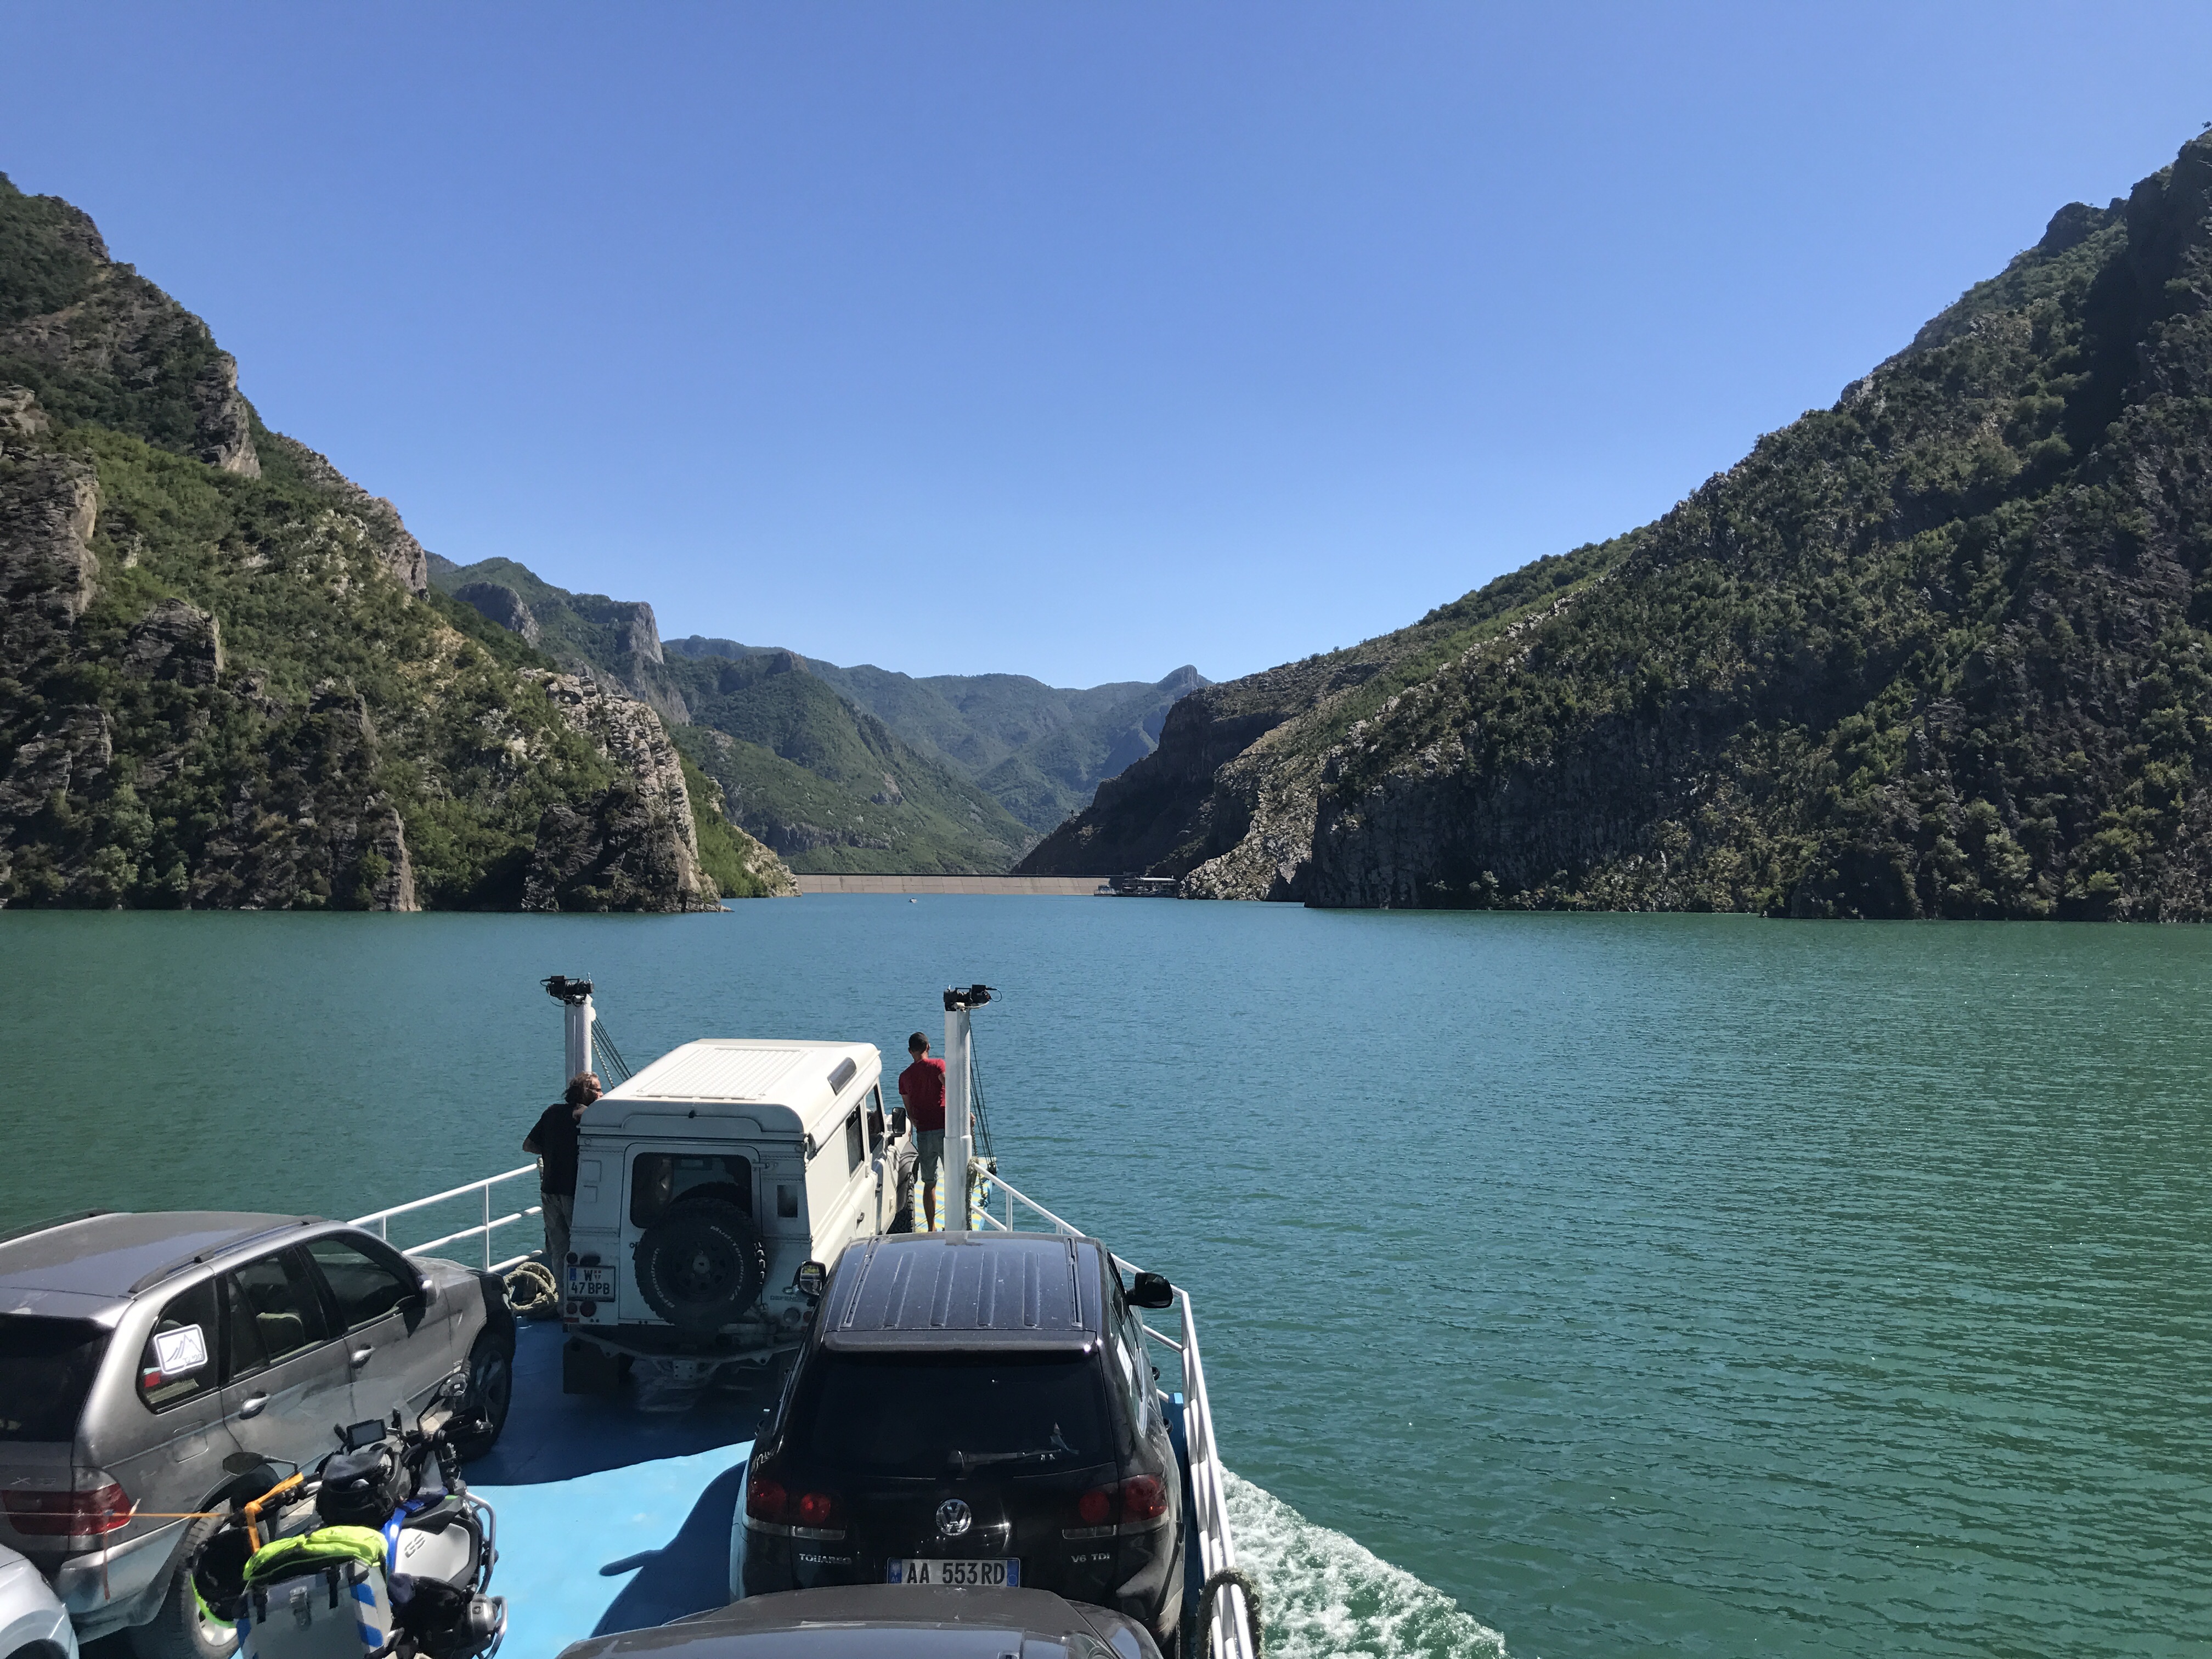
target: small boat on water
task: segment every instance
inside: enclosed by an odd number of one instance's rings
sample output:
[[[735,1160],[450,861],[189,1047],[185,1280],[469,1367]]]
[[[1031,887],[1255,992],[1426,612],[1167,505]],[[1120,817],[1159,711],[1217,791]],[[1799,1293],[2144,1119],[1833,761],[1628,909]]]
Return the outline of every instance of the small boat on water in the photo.
[[[1131,872],[1113,876],[1097,890],[1098,896],[1166,897],[1172,898],[1179,896],[1179,881],[1175,878]]]
[[[550,1659],[568,1644],[690,1620],[727,1606],[744,1590],[731,1540],[764,1532],[790,1536],[799,1515],[763,1507],[766,1477],[747,1494],[755,1435],[768,1427],[790,1356],[805,1346],[840,1267],[898,1236],[927,1230],[920,1140],[902,1107],[885,1108],[880,1055],[871,1044],[815,1039],[707,1038],[684,1044],[632,1073],[599,1023],[590,982],[556,975],[545,987],[563,1006],[566,1074],[599,1069],[618,1079],[580,1117],[574,1224],[562,1262],[514,1248],[540,1224],[534,1163],[355,1218],[388,1241],[410,1215],[471,1205],[481,1219],[403,1249],[412,1257],[470,1255],[540,1302],[518,1328],[505,1431],[468,1474],[501,1514],[500,1587],[512,1611],[504,1652],[514,1659]],[[1133,1342],[1152,1350],[1156,1415],[1172,1446],[1183,1552],[1181,1616],[1159,1645],[1185,1654],[1257,1659],[1257,1596],[1237,1566],[1193,1297],[1100,1246],[1109,1295]],[[993,994],[979,984],[945,993],[945,1170],[966,1170],[963,1194],[949,1181],[935,1220],[951,1243],[1014,1236],[1090,1242],[1082,1229],[1015,1188],[1000,1170],[975,1085],[971,1020]],[[1034,1597],[1035,1577],[993,1552],[988,1528],[947,1522],[928,1559],[855,1558],[811,1573],[810,1584],[896,1585],[919,1598],[960,1595]],[[945,1516],[968,1515],[958,1481],[995,1456],[948,1444]],[[883,1317],[884,1328],[945,1326],[923,1293]],[[979,1282],[969,1253],[944,1256],[942,1299]],[[1103,1506],[1067,1530],[1068,1538],[1122,1529]],[[1024,1254],[1037,1324],[1035,1246]],[[1143,1320],[1139,1306],[1158,1308],[1162,1328]],[[860,1601],[896,1607],[876,1591]]]

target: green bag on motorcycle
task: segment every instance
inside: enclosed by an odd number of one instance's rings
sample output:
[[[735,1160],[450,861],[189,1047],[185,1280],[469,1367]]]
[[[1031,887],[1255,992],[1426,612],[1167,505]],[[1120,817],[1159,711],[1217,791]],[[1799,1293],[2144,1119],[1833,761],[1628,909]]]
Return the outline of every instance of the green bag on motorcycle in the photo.
[[[246,1589],[240,1613],[240,1659],[356,1659],[386,1644],[392,1632],[392,1620],[386,1574],[386,1543],[380,1533],[366,1528],[338,1525],[274,1541],[257,1552],[246,1565]]]

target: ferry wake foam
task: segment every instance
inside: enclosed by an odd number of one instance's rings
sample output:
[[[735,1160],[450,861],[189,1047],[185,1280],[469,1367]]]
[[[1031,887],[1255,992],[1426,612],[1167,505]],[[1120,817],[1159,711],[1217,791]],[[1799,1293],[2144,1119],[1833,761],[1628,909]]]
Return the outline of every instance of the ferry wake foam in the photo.
[[[727,1540],[739,1474],[751,1449],[749,1442],[684,1456],[637,1463],[556,1482],[477,1487],[499,1515],[498,1589],[510,1599],[510,1626],[501,1659],[553,1659],[566,1645],[598,1632],[648,1626],[720,1603],[726,1599]],[[1263,1489],[1230,1473],[1225,1489],[1240,1556],[1264,1589],[1271,1659],[1333,1659],[1351,1654],[1384,1659],[1504,1659],[1504,1640],[1443,1594],[1340,1534],[1314,1524]]]
[[[1348,1536],[1316,1525],[1261,1487],[1228,1472],[1224,1491],[1239,1559],[1260,1582],[1265,1597],[1269,1659],[1336,1659],[1341,1655],[1374,1656],[1376,1659],[1505,1658],[1504,1640],[1441,1592],[1373,1554]]]

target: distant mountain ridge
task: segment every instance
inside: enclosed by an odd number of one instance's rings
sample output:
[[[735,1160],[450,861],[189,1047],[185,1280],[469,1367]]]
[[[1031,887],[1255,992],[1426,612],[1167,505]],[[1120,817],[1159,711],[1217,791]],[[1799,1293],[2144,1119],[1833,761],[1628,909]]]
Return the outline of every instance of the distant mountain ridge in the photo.
[[[1118,682],[1079,690],[1051,687],[1028,677],[1008,674],[915,677],[866,665],[847,667],[806,657],[805,666],[918,749],[943,757],[1000,799],[1019,819],[1042,834],[1089,802],[1098,785],[1152,750],[1169,708],[1186,693],[1209,684],[1193,666],[1184,665],[1157,682]],[[694,635],[665,642],[666,651],[689,656],[743,657],[775,649]]]
[[[785,650],[696,635],[663,642],[650,605],[560,589],[518,562],[499,557],[464,567],[432,558],[432,584],[544,651],[609,676],[661,713],[686,756],[721,786],[729,815],[803,872],[995,872],[1007,868],[1037,836],[1090,799],[1099,781],[1150,750],[1172,702],[1206,681],[1188,667],[1156,683],[1128,682],[1071,691],[1016,675],[911,677],[867,665],[848,668]]]
[[[1114,779],[1024,860],[1024,873],[1095,873],[1137,867],[1177,878],[1185,896],[1301,900],[1320,905],[1753,910],[1795,916],[2212,919],[2212,134],[2107,207],[2063,206],[2039,242],[1928,324],[1906,349],[1778,433],[1650,526],[1515,571],[1390,635],[1192,693],[1170,712],[1158,750]]]

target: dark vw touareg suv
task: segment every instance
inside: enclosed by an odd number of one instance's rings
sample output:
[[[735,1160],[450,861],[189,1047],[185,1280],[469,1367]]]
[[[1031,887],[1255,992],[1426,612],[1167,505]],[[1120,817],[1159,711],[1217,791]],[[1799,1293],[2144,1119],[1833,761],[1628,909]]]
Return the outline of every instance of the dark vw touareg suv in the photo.
[[[856,1241],[838,1261],[772,1424],[756,1444],[733,1534],[733,1589],[744,1595],[846,1583],[1031,1588],[1104,1607],[1145,1625],[1171,1653],[1181,1626],[1183,1587],[1182,1498],[1179,1469],[1141,1331],[1108,1251],[1094,1240],[1047,1235],[922,1234]],[[1147,1275],[1146,1299],[1164,1302],[1167,1286]]]

